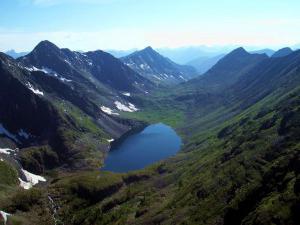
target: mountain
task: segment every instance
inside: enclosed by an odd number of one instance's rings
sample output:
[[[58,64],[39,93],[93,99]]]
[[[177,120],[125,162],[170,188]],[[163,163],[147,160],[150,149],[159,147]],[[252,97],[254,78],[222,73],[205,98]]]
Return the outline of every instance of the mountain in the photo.
[[[191,80],[184,85],[188,86],[190,85],[195,87],[193,88],[199,88],[201,87],[207,89],[220,91],[224,88],[229,86],[236,82],[238,79],[244,75],[251,69],[258,64],[262,62],[268,58],[268,56],[264,54],[251,54],[247,52],[244,48],[237,48],[225,56],[214,65],[208,72],[204,74],[200,77]]]
[[[184,65],[193,60],[197,58],[203,57],[207,58],[205,57],[211,58],[219,55],[226,54],[234,49],[236,47],[230,46],[214,46],[210,47],[206,46],[193,46],[189,47],[169,48],[161,48],[155,49],[158,53],[170,59],[176,63]]]
[[[240,47],[229,54],[212,68],[214,72],[203,76],[230,77],[236,71],[243,70],[241,74],[222,87],[222,91],[201,86],[190,86],[191,82],[167,89],[158,91],[156,98],[151,97],[145,101],[155,101],[156,105],[146,109],[145,118],[150,114],[163,119],[166,113],[181,121],[174,126],[183,134],[185,143],[180,153],[173,157],[140,171],[123,174],[107,174],[99,172],[84,173],[78,177],[74,174],[58,178],[51,186],[51,193],[57,196],[56,202],[62,203],[59,210],[61,218],[67,223],[88,224],[92,221],[115,224],[121,221],[127,221],[131,224],[221,224],[225,225],[252,224],[268,225],[274,223],[281,225],[289,224],[296,225],[300,222],[298,212],[300,208],[299,149],[300,134],[299,111],[300,102],[299,79],[300,52],[296,52],[282,58],[270,58],[265,55],[250,54]],[[207,107],[213,100],[216,107]],[[184,98],[183,93],[189,94],[190,99]],[[212,79],[210,85],[220,81]],[[168,114],[170,105],[173,113]],[[197,82],[202,79],[198,78],[192,81]],[[198,113],[205,108],[205,113]],[[80,206],[89,205],[88,209]],[[217,98],[210,98],[213,94]],[[203,94],[204,87],[207,93]],[[99,211],[103,213],[99,217]]]
[[[20,157],[24,156],[21,161],[25,168],[35,172],[40,173],[55,166],[67,165],[70,168],[79,168],[90,167],[95,162],[92,155],[97,153],[101,155],[105,152],[109,144],[108,139],[120,137],[123,134],[139,123],[121,117],[119,113],[122,109],[118,105],[130,110],[132,103],[128,104],[131,97],[120,95],[116,92],[112,93],[100,92],[95,87],[84,84],[85,80],[79,77],[69,81],[57,74],[49,74],[49,68],[41,70],[25,67],[15,60],[1,53],[0,58],[1,65],[0,70],[0,116],[1,132],[3,140],[0,140],[0,146],[8,142],[21,149],[21,153]],[[51,54],[52,46],[47,43],[48,48],[48,53]],[[52,63],[60,62],[53,57]],[[24,157],[28,154],[34,154],[29,158]],[[55,158],[55,162],[51,163],[46,160],[52,160]],[[46,157],[41,160],[35,157]],[[86,160],[90,160],[90,166]],[[36,49],[36,53],[40,50]]]
[[[272,55],[273,58],[284,57],[292,53],[293,51],[291,48],[287,47],[285,48],[283,48],[279,50]]]
[[[237,48],[222,58],[206,73],[187,82],[152,90],[149,94],[144,94],[140,87],[135,86],[129,95],[123,95],[118,86],[103,82],[86,68],[87,64],[78,53],[56,48],[48,43],[44,54],[51,55],[52,62],[46,65],[53,68],[43,67],[42,55],[34,54],[30,60],[37,66],[32,65],[25,59],[15,60],[4,54],[0,54],[0,203],[1,215],[10,215],[7,223],[26,224],[163,224],[249,225],[254,224],[298,225],[300,205],[300,155],[299,151],[300,133],[300,50],[283,57],[269,57],[264,54],[252,54],[241,48]],[[121,140],[147,123],[163,122],[173,126],[181,136],[184,144],[178,154],[138,171],[119,174],[101,170],[111,138]],[[139,112],[123,113],[112,108],[111,114],[103,112],[101,105],[120,100],[129,107],[129,100],[138,105]],[[29,190],[21,190],[20,185],[24,185],[21,180],[27,178],[24,183],[41,178],[32,175],[28,180],[24,169],[44,176],[48,181],[36,185]],[[97,52],[86,53],[88,60],[111,62]],[[54,67],[61,72],[52,72]]]
[[[221,59],[226,55],[222,54],[223,55],[220,55],[212,57],[200,57],[189,62],[186,64],[192,66],[198,70],[196,71],[200,73],[198,74],[203,74],[207,72],[210,69]]]
[[[102,86],[104,85],[109,88],[112,88],[119,91],[136,92],[146,91],[150,89],[152,84],[146,79],[142,77],[125,65],[119,60],[109,54],[99,50],[100,51],[89,52],[85,53],[73,52],[68,49],[60,49],[52,43],[48,41],[43,41],[36,46],[32,52],[17,60],[26,67],[43,69],[52,71],[53,73],[57,73],[60,77],[71,80],[81,81],[87,83],[92,81],[92,85],[95,85],[95,80],[99,82]]]
[[[12,50],[7,51],[4,53],[16,59],[17,58],[24,56],[28,54],[28,52],[16,52],[16,51],[12,49]]]
[[[138,50],[136,49],[133,49],[129,50],[104,50],[107,52],[114,56],[114,57],[119,58],[124,57],[128,55],[133,53],[134,52]]]
[[[148,47],[140,51],[135,52],[125,57],[121,58],[124,63],[140,74],[152,81],[161,84],[176,84],[190,79],[198,75],[196,71],[193,67],[179,65],[171,61],[170,59],[166,58],[158,53],[150,47]]]
[[[270,58],[275,52],[275,51],[271,49],[265,48],[267,49],[255,50],[257,51],[252,51],[249,53],[256,54],[265,54],[269,56]]]

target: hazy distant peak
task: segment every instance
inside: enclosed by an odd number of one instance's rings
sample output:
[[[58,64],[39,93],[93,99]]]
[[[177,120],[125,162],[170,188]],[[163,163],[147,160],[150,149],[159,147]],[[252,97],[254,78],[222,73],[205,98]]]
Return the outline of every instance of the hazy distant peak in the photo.
[[[9,57],[15,58],[15,59],[23,56],[28,54],[28,52],[17,52],[13,49],[6,51],[5,54],[11,56]]]
[[[274,58],[283,57],[288,55],[294,52],[293,51],[291,48],[287,47],[284,48],[280,49],[271,56]]]
[[[234,50],[230,53],[228,54],[235,55],[243,55],[248,54],[246,55],[250,54],[242,47],[240,47]]]

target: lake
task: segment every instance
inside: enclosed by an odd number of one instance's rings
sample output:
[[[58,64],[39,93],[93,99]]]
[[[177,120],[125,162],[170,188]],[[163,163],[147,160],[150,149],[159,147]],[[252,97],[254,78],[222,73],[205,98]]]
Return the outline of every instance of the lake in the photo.
[[[105,166],[101,169],[103,170],[115,172],[126,172],[141,169],[156,162],[167,158],[176,154],[180,150],[182,143],[181,139],[172,128],[164,124],[161,123],[157,124],[150,125],[141,131],[135,134],[129,136],[121,143],[111,149],[105,161]]]

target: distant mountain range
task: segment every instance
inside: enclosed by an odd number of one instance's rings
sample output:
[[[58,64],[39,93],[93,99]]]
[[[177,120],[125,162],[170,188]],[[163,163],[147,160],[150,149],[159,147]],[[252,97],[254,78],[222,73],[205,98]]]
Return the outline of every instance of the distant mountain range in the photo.
[[[219,55],[211,57],[200,57],[191,61],[186,64],[192,66],[195,68],[196,68],[197,72],[199,72],[199,74],[203,74],[207,72],[210,69],[221,59],[226,55],[224,54],[220,54],[222,55]]]
[[[37,45],[31,53],[18,59],[25,67],[33,67],[53,71],[67,79],[76,79],[80,80],[87,79],[93,82],[97,81],[116,90],[123,91],[130,91],[137,92],[142,90],[145,91],[152,85],[149,81],[138,74],[125,65],[119,60],[109,54],[99,50],[98,51],[82,53],[70,51],[69,49],[60,49],[52,43],[47,41],[44,41]]]
[[[104,50],[107,52],[114,56],[114,57],[119,58],[124,57],[138,50],[139,49],[131,49],[129,50]]]
[[[147,224],[194,224],[221,225],[258,224],[298,225],[300,206],[300,50],[281,49],[274,53],[268,49],[252,52],[239,47],[214,61],[202,76],[196,76],[191,66],[182,66],[161,55],[150,47],[119,59],[103,51],[78,52],[58,47],[49,41],[42,41],[29,54],[15,59],[0,52],[0,222],[8,215],[7,224]],[[141,170],[121,174],[100,170],[109,150],[129,136],[147,125],[162,122],[174,127],[182,136],[183,144],[180,153]],[[46,176],[42,185],[37,184],[41,177],[28,172]],[[142,139],[158,133],[145,133]],[[22,188],[32,188],[23,192]],[[161,81],[172,85],[164,85]]]
[[[198,75],[197,71],[193,67],[189,66],[180,65],[175,63],[169,59],[161,55],[153,49],[150,46],[140,51],[137,51],[125,57],[120,59],[128,66],[134,70],[138,73],[156,83],[161,84],[174,84],[186,81]]]
[[[249,53],[264,54],[265,54],[269,56],[270,58],[275,52],[275,51],[271,49],[262,49],[260,50],[252,51]]]
[[[157,52],[166,57],[179,64],[186,64],[193,60],[194,60],[201,57],[210,58],[220,55],[229,53],[229,52],[235,48],[234,46],[217,47],[197,46],[193,46],[195,47],[190,47],[170,48],[160,48],[156,49]]]
[[[16,52],[16,51],[12,49],[12,50],[7,51],[4,53],[14,58],[15,59],[26,55],[30,52]]]

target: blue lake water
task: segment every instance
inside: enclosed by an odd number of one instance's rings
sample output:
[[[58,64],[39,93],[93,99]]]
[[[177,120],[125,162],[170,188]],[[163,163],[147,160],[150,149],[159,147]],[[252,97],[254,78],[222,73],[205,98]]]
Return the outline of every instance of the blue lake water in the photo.
[[[111,149],[105,161],[105,166],[101,169],[103,170],[115,172],[126,172],[141,169],[156,162],[169,157],[176,154],[180,149],[182,143],[181,139],[172,128],[161,123],[158,124],[150,125],[143,130],[135,134],[128,136],[124,141],[114,148]]]

